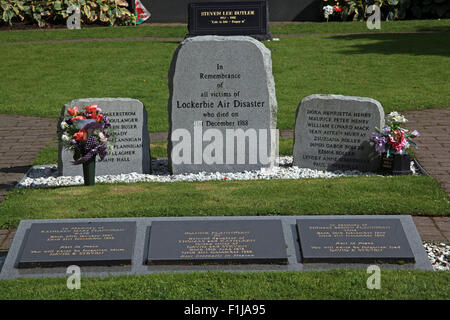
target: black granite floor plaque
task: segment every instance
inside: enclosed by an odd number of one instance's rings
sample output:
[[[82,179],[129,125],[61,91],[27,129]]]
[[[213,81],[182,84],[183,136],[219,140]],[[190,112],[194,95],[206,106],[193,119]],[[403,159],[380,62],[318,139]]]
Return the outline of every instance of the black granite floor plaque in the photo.
[[[149,240],[149,246],[147,264],[287,264],[286,244],[280,220],[202,220],[200,221],[158,221],[152,222]]]
[[[367,219],[331,219],[298,219],[296,224],[300,242],[300,247],[303,263],[415,263],[415,258],[407,239],[400,220],[387,218]]]
[[[50,267],[56,267],[73,265],[84,266],[98,266],[129,265],[132,261],[134,245],[136,234],[136,222],[85,222],[71,223],[36,223],[32,224],[24,241],[22,252],[17,263],[19,268]]]
[[[239,35],[260,35],[265,40],[272,38],[269,32],[269,13],[267,0],[262,1],[228,2],[211,2],[189,3],[188,8],[189,17],[188,20],[189,37],[205,35],[220,35],[224,36]]]

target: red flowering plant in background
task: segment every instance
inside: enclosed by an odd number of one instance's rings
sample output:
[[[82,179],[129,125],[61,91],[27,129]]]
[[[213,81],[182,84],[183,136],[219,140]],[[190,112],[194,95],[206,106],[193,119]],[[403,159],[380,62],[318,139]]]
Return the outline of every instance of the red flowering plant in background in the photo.
[[[61,131],[61,141],[65,149],[70,150],[74,153],[74,165],[81,164],[99,155],[100,160],[103,160],[109,151],[112,151],[112,146],[110,142],[113,135],[112,129],[107,116],[103,115],[101,110],[96,104],[85,106],[84,110],[76,106],[68,109],[67,112],[70,118],[63,120],[60,125]]]
[[[328,21],[329,21],[330,17],[339,16],[339,18],[342,13],[342,7],[339,2],[338,0],[323,0],[322,11],[324,18]]]
[[[374,142],[376,151],[380,153],[386,153],[387,159],[392,154],[404,154],[409,147],[413,144],[417,149],[417,145],[412,140],[420,135],[417,130],[411,131],[407,129],[404,125],[408,120],[402,115],[395,111],[393,111],[386,116],[386,124],[382,129],[376,128],[371,137],[371,141]]]

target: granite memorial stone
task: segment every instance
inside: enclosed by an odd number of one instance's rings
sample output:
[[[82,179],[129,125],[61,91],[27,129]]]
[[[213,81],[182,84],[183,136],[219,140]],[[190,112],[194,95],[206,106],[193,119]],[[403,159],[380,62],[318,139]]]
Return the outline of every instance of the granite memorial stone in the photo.
[[[286,244],[283,234],[281,222],[276,220],[264,220],[260,221],[254,220],[225,220],[221,221],[161,221],[153,222],[150,231],[149,247],[147,264],[197,264],[202,263],[229,264],[233,263],[242,264],[287,264]]]
[[[269,30],[269,13],[267,0],[263,1],[229,2],[212,2],[190,3],[188,9],[189,14],[188,23],[189,37],[204,35],[248,35],[260,40],[271,40],[272,36]]]
[[[18,268],[53,267],[76,265],[82,266],[115,265],[127,265],[131,264],[136,233],[136,222],[81,222],[79,223],[36,223],[32,225],[24,241],[22,254],[20,256],[18,263]]]
[[[377,171],[380,166],[380,158],[375,149],[370,143],[370,136],[376,127],[381,128],[384,124],[384,112],[380,103],[373,99],[368,98],[337,95],[321,95],[315,94],[307,97],[302,100],[297,110],[295,128],[295,133],[293,155],[293,165],[298,167],[332,171],[339,170]]]
[[[382,268],[408,270],[433,270],[430,261],[412,217],[405,215],[387,216],[383,215],[369,216],[274,216],[182,217],[96,218],[36,220],[21,220],[14,237],[0,273],[0,281],[29,277],[37,278],[68,277],[67,265],[79,265],[82,277],[100,277],[140,275],[172,272],[176,273],[220,271],[229,272],[300,272],[314,270],[346,269],[351,268],[366,269],[373,259],[375,263],[387,261]],[[319,258],[323,262],[309,263]]]
[[[108,117],[116,135],[113,141],[114,151],[108,154],[103,161],[97,160],[96,167],[96,175],[111,175],[124,174],[133,172],[149,174],[151,169],[150,144],[147,123],[147,113],[145,107],[139,100],[127,98],[90,98],[84,99],[73,100],[62,108],[61,119],[68,118],[66,109],[76,106],[83,108],[88,105],[93,104],[98,104],[98,107],[102,109],[102,113]],[[58,156],[58,171],[60,176],[70,176],[83,175],[82,165],[72,165],[73,157],[72,152],[63,149],[60,144]]]
[[[329,219],[297,219],[297,227],[300,243],[302,259],[303,263],[368,263],[372,262],[385,263],[415,262],[414,256],[407,239],[401,223],[399,219],[386,218],[380,219]]]
[[[181,43],[174,55],[169,74],[169,142],[168,146],[169,168],[173,174],[183,173],[210,172],[239,172],[271,167],[274,163],[278,144],[278,134],[276,130],[277,107],[271,61],[271,53],[262,43],[250,37],[242,36],[223,37],[219,36],[200,36],[187,39]]]

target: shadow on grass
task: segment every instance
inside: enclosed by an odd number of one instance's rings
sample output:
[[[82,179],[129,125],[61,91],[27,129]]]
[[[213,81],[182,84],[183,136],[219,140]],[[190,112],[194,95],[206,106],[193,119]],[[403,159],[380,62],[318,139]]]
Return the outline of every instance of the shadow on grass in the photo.
[[[346,54],[381,54],[385,55],[400,54],[418,56],[428,55],[450,57],[450,34],[445,32],[440,33],[406,34],[365,34],[343,35],[338,35],[329,37],[335,40],[348,41],[348,47],[340,52]]]
[[[180,38],[179,42],[178,40],[166,40],[160,41],[158,42],[173,44],[179,44],[185,39]]]
[[[424,26],[426,27],[419,27],[418,26],[417,31],[422,32],[450,32],[450,26],[432,26],[428,27]],[[450,36],[450,35],[444,35],[448,37]]]

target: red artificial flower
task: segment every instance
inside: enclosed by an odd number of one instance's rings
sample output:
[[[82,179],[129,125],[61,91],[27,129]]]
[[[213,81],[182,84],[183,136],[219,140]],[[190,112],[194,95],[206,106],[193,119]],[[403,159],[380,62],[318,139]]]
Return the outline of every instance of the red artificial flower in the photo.
[[[83,116],[77,116],[73,118],[72,117],[72,121],[84,120],[87,118]]]
[[[89,115],[89,118],[92,119],[96,119],[97,118],[97,114],[93,113]]]
[[[73,135],[75,139],[75,140],[79,141],[83,141],[87,139],[87,131],[82,129],[83,130],[80,130],[76,133]]]
[[[101,122],[104,116],[102,114],[98,114],[97,116],[96,114],[96,120],[99,124]]]
[[[393,135],[389,135],[388,139],[390,140],[387,143],[391,145],[396,151],[398,151],[402,150],[405,146],[407,142],[406,137],[405,139],[404,133],[400,130],[398,130],[393,132]]]
[[[69,115],[74,116],[78,114],[79,110],[78,111],[78,106],[73,106],[75,107],[70,108],[67,110],[68,114],[71,114]]]
[[[86,105],[85,109],[87,113],[95,113],[93,114],[97,113],[97,110],[98,104],[92,104],[87,106]]]
[[[343,9],[335,5],[333,8],[334,11],[337,12],[341,12],[342,10]]]

